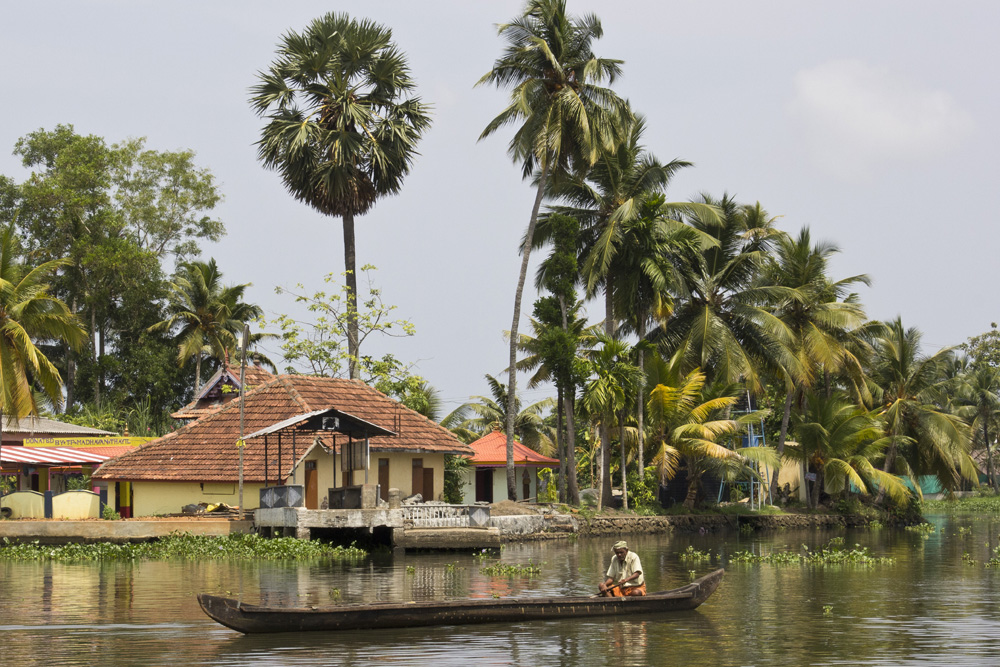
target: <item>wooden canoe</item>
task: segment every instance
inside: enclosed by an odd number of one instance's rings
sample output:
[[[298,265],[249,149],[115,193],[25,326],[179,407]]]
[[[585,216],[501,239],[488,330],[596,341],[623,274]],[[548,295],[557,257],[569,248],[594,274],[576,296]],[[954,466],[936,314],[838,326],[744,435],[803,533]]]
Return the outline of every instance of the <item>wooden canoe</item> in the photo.
[[[612,598],[588,597],[474,599],[427,602],[352,604],[329,607],[269,607],[242,603],[234,599],[205,594],[198,594],[199,603],[206,614],[221,624],[245,634],[312,631],[329,631],[526,621],[579,617],[637,615],[694,609],[703,603],[719,586],[725,570],[719,569],[682,587],[639,597]]]

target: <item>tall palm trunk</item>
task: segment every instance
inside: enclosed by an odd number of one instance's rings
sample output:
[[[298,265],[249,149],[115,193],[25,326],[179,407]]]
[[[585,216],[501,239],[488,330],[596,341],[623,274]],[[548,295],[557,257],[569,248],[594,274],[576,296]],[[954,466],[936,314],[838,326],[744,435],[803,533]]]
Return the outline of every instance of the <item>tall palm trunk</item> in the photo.
[[[559,461],[557,484],[559,502],[566,503],[566,464],[564,447],[565,443],[565,439],[563,431],[564,420],[563,390],[561,386],[557,386],[557,406],[556,410],[557,422],[556,437],[557,457]]]
[[[687,466],[688,482],[688,487],[687,494],[683,503],[683,507],[688,510],[693,510],[697,501],[700,488],[701,479],[701,475],[694,472],[694,465],[689,461]]]
[[[575,451],[575,418],[574,391],[564,392],[563,400],[565,404],[566,422],[566,449],[567,490],[568,502],[578,506],[580,499],[576,472]]]
[[[598,474],[598,501],[597,508],[599,512],[604,506],[610,502],[611,494],[611,483],[609,471],[610,463],[609,449],[606,445],[609,439],[609,430],[606,425],[607,417],[605,416],[599,426],[599,438],[600,442],[599,449]]]
[[[358,363],[360,358],[359,347],[358,314],[355,231],[354,215],[349,212],[343,215],[343,226],[345,269],[345,276],[348,302],[347,307],[347,332],[349,363],[349,377],[353,380],[360,379]]]
[[[778,479],[781,467],[781,457],[783,456],[790,418],[790,412],[794,397],[798,390],[794,390],[787,392],[778,440],[776,446],[776,451],[778,458],[777,469],[773,470],[770,486],[770,498],[776,498],[778,493]]]
[[[549,170],[549,155],[542,162],[537,189],[528,228],[522,248],[522,259],[515,297],[511,330],[508,372],[509,377],[505,431],[506,435],[507,479],[508,499],[516,501],[516,484],[513,447],[514,437],[514,425],[516,409],[516,372],[518,329],[522,296],[537,219]]]
[[[613,494],[610,470],[610,430],[603,422],[600,430],[601,442],[601,496],[604,504],[609,504]],[[605,278],[605,306],[606,310],[605,325],[605,332],[610,338],[615,335],[617,327],[614,319],[612,295],[612,277],[609,273]]]
[[[637,427],[638,469],[640,482],[644,482],[645,478],[644,471],[644,411],[645,403],[644,398],[646,383],[645,384],[644,350],[641,346],[644,340],[646,333],[645,329],[646,321],[644,316],[640,316],[637,329],[637,333],[640,347],[637,352],[637,360],[638,366],[643,372],[639,379],[639,385],[637,391],[636,409]]]
[[[987,455],[987,471],[988,483],[990,487],[996,490],[996,481],[994,476],[993,467],[992,450],[989,438],[988,425],[984,419],[983,426],[984,444],[985,444]]]
[[[626,459],[625,436],[625,416],[626,412],[624,408],[619,413],[619,433],[621,449],[621,472],[622,486],[623,508],[628,510],[627,485],[627,472]]]

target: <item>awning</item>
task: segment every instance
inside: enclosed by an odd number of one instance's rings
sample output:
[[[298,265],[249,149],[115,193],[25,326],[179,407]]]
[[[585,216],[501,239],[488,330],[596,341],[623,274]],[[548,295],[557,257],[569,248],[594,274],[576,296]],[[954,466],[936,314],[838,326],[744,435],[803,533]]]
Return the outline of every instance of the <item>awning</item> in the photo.
[[[40,448],[15,445],[7,445],[0,448],[0,462],[7,463],[20,463],[46,465],[55,465],[101,463],[112,457],[73,448],[52,447]]]

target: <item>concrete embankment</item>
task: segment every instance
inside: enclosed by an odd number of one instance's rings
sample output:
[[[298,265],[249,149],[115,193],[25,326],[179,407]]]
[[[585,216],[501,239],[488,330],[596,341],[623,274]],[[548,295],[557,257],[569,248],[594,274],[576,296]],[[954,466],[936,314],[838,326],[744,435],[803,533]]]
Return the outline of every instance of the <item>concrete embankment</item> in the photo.
[[[182,519],[106,521],[98,520],[79,521],[65,520],[33,520],[0,521],[0,538],[18,542],[30,542],[37,541],[42,544],[55,544],[105,542],[139,542],[165,537],[174,532],[184,532],[196,535],[222,536],[232,534],[254,532],[253,520],[199,519],[194,520]]]

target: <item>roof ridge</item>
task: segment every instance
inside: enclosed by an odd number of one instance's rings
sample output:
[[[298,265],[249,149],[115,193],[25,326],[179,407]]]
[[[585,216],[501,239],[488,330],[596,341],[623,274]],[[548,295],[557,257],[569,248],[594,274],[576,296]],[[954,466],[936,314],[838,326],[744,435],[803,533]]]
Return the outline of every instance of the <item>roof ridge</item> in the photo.
[[[309,376],[289,374],[277,375],[277,379],[288,392],[292,399],[298,403],[307,413],[314,409],[309,402],[305,399],[294,385],[290,378],[297,377],[307,378],[315,376]]]

